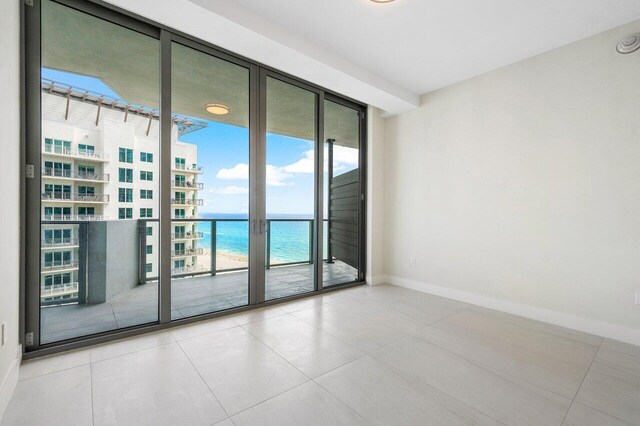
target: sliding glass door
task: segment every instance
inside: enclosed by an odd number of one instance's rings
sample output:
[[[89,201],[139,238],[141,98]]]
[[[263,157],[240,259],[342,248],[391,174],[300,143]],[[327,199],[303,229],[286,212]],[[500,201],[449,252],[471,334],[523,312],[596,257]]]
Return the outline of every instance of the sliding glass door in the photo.
[[[177,42],[171,42],[171,89],[172,113],[176,122],[172,130],[171,141],[171,315],[172,320],[249,305],[249,255],[250,95],[250,69]]]
[[[36,0],[25,9],[26,37],[26,158],[28,177],[25,181],[25,348],[29,351],[100,341],[162,327],[171,322],[185,323],[196,317],[205,317],[320,291],[333,285],[362,282],[364,235],[364,107],[308,84],[204,43],[90,2],[70,0]]]

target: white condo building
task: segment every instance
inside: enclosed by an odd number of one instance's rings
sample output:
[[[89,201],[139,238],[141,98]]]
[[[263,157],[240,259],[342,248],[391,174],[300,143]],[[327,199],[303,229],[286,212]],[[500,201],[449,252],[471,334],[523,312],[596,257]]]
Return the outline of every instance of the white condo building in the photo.
[[[141,283],[158,277],[159,225],[159,128],[158,111],[133,105],[83,90],[44,80],[42,95],[42,239],[41,296],[43,303],[58,303],[78,299],[79,286],[81,225],[88,221],[139,221],[143,235],[139,241],[144,251],[144,263],[140,272]],[[203,204],[197,193],[204,187],[199,178],[203,169],[198,166],[196,145],[178,141],[180,135],[202,128],[205,124],[197,121],[174,117],[172,137],[172,170],[171,177],[172,213],[172,276],[207,269],[198,263],[198,257],[206,253],[197,245],[202,236],[194,219],[198,217],[198,207]]]

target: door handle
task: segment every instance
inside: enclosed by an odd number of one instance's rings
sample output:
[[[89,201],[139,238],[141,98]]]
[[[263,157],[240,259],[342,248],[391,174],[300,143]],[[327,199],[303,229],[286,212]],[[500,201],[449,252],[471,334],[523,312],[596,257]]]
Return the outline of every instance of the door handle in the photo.
[[[256,228],[257,224],[257,220],[253,220],[252,223],[251,227],[253,234],[257,234],[258,233]]]
[[[260,223],[260,232],[263,233],[268,232],[269,228],[269,224],[267,220],[261,220]]]

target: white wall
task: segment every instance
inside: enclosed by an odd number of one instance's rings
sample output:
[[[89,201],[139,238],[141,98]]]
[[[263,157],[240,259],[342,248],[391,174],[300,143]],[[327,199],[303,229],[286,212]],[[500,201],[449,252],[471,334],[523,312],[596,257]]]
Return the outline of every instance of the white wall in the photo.
[[[0,197],[2,204],[0,211],[0,221],[3,225],[1,236],[0,257],[2,264],[3,275],[0,284],[0,323],[7,323],[8,339],[6,344],[0,347],[0,419],[3,414],[17,380],[19,357],[21,353],[18,342],[19,324],[19,223],[20,141],[20,124],[19,31],[20,25],[18,0],[4,1],[0,18],[0,28],[2,32],[0,39],[0,81],[2,85],[2,102],[0,102],[0,139],[2,147],[2,155],[0,155],[0,169],[3,177],[0,186]]]
[[[369,106],[368,111],[367,136],[368,140],[367,153],[367,221],[366,225],[367,239],[366,250],[367,248],[366,279],[368,284],[373,285],[381,283],[384,279],[384,182],[385,156],[384,125],[385,121],[382,116],[382,110]]]
[[[640,288],[640,52],[624,56],[615,52],[616,43],[629,34],[640,31],[640,21],[635,22],[423,96],[420,108],[386,120],[386,202],[385,271],[390,282],[440,294],[640,344],[640,305],[634,305],[634,292]],[[416,257],[417,266],[410,266],[410,257]]]

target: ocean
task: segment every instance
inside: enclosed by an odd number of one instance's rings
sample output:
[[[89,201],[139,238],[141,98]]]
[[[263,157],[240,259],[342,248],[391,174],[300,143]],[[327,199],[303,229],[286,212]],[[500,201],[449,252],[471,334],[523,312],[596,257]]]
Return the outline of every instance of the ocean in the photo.
[[[308,261],[310,257],[310,215],[274,215],[267,217],[271,220],[270,245],[270,254],[271,264]],[[249,224],[245,214],[203,214],[202,219],[222,219],[217,221],[216,238],[217,251],[236,256],[248,257],[249,240]],[[204,238],[199,241],[199,247],[206,249],[211,249],[211,222],[198,222],[198,231],[203,232]],[[224,219],[244,219],[241,221],[224,221]]]

